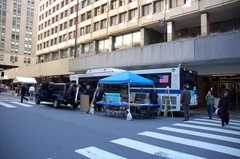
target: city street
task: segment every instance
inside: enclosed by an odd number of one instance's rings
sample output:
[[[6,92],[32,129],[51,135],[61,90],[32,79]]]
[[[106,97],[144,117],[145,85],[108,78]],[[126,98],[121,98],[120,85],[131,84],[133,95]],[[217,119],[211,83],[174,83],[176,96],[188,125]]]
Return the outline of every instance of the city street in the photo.
[[[93,115],[81,113],[79,109],[72,110],[68,107],[63,107],[56,109],[50,104],[44,104],[36,105],[33,101],[20,103],[20,96],[15,96],[5,93],[1,93],[0,96],[0,159],[81,159],[85,158],[102,159],[121,159],[125,158],[134,159],[153,159],[157,158],[186,159],[200,159],[207,158],[211,159],[220,158],[236,159],[240,157],[240,120],[236,119],[231,119],[230,124],[225,127],[221,127],[220,120],[216,118],[210,120],[205,116],[192,115],[189,121],[182,122],[183,115],[174,115],[174,117],[163,117],[152,119],[134,119],[128,122],[125,117],[117,117],[107,116],[103,113],[97,112]]]

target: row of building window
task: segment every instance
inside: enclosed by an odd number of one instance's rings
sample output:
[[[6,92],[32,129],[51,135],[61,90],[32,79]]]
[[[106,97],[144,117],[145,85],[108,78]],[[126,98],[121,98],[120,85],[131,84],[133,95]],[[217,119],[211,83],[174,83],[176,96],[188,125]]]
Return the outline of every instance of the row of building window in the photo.
[[[14,62],[18,62],[18,56],[10,56],[9,62],[16,63]],[[24,56],[23,62],[26,63],[31,64],[31,58],[25,57]],[[2,53],[0,56],[0,61],[4,61],[4,56]]]

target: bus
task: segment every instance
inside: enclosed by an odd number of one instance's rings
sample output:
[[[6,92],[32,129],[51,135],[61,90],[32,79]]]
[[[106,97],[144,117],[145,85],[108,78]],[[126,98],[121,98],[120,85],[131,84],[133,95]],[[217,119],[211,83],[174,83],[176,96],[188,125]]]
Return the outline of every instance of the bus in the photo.
[[[161,107],[161,111],[165,111],[166,99],[167,99],[169,104],[168,105],[168,111],[181,111],[182,109],[180,102],[180,97],[183,90],[183,86],[186,85],[191,94],[190,106],[195,106],[198,104],[197,97],[198,92],[197,89],[197,72],[193,70],[183,67],[176,67],[172,68],[149,69],[137,70],[128,71],[134,73],[154,81],[154,86],[144,85],[135,85],[131,86],[130,90],[131,94],[130,100],[134,103],[141,103],[148,102],[149,96],[150,91],[154,88],[158,95],[158,103]],[[84,87],[89,84],[92,88],[96,88],[99,79],[119,73],[125,71],[120,69],[112,68],[105,68],[101,69],[87,70],[86,74],[82,74],[70,75],[70,80],[82,85]],[[120,97],[127,99],[126,95],[127,85],[103,85],[102,87],[105,92],[114,93],[118,93]]]

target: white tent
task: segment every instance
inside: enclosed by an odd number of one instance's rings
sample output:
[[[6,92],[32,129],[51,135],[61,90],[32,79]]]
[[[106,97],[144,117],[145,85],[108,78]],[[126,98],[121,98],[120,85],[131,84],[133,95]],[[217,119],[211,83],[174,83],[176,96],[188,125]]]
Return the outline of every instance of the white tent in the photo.
[[[20,83],[31,84],[35,84],[38,82],[34,79],[36,78],[24,77],[16,77],[13,81],[13,83]]]

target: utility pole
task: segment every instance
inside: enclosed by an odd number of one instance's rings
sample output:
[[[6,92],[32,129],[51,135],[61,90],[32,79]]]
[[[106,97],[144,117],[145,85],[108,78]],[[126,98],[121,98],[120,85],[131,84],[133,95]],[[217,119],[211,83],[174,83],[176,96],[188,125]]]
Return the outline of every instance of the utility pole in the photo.
[[[77,42],[78,28],[78,16],[79,4],[79,0],[77,0],[76,14],[75,25],[76,29],[75,27],[75,35],[74,33],[75,39],[74,53],[74,58],[76,58],[77,50]]]

